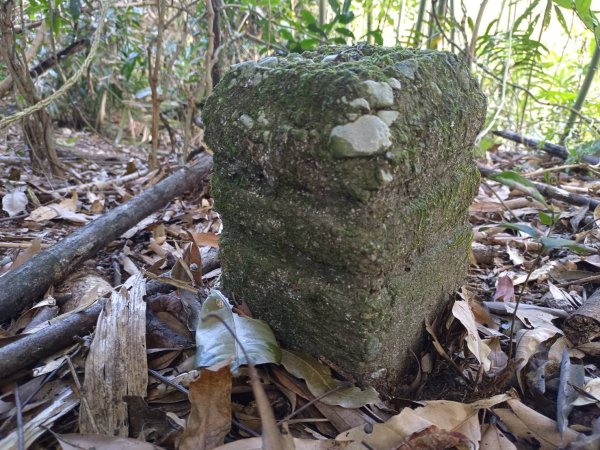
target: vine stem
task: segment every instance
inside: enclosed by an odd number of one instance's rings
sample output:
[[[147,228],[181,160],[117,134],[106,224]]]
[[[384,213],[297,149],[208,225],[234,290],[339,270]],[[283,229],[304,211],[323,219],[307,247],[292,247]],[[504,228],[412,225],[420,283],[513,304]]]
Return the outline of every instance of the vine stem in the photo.
[[[533,272],[539,264],[545,248],[542,243],[542,247],[533,263],[531,268],[528,273],[526,278],[518,294],[515,299],[515,308],[513,312],[511,320],[511,324],[509,336],[509,340],[508,359],[512,359],[513,347],[513,339],[514,327],[517,316],[518,308],[520,304],[525,288]]]
[[[15,114],[0,120],[0,129],[20,120],[46,107],[66,93],[66,91],[75,85],[80,78],[88,69],[95,57],[100,43],[100,37],[102,34],[111,0],[105,0],[102,4],[102,9],[98,21],[98,25],[91,46],[90,50],[84,62],[71,78],[64,83],[59,89],[49,96],[29,107]]]

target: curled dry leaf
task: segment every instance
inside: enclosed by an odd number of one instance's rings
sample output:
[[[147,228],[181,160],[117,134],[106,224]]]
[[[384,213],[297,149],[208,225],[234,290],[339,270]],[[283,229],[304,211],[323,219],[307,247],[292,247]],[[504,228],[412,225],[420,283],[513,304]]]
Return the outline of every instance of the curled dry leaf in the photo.
[[[492,368],[492,362],[489,357],[491,350],[480,338],[476,322],[473,314],[466,301],[456,301],[453,306],[452,313],[457,320],[461,322],[467,332],[466,340],[468,348],[477,359],[482,366],[484,371],[487,372]]]
[[[16,190],[7,194],[3,196],[2,201],[2,209],[9,214],[10,217],[13,217],[24,211],[25,211],[28,201],[27,195],[24,192]]]

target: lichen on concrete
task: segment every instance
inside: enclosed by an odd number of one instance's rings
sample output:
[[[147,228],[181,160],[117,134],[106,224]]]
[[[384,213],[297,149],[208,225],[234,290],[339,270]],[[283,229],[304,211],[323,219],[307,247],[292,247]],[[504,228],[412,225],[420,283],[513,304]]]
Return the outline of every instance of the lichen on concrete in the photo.
[[[283,345],[323,356],[364,383],[371,383],[384,391],[393,392],[399,376],[405,371],[409,353],[420,340],[424,319],[435,314],[465,274],[471,234],[466,211],[478,187],[478,174],[472,158],[472,144],[485,115],[485,100],[473,78],[454,55],[441,52],[367,46],[361,48],[333,46],[300,55],[273,57],[233,66],[209,98],[203,112],[206,125],[206,141],[215,153],[213,187],[216,209],[222,214],[224,229],[221,245],[224,289],[233,297],[246,300],[257,317],[268,320]]]

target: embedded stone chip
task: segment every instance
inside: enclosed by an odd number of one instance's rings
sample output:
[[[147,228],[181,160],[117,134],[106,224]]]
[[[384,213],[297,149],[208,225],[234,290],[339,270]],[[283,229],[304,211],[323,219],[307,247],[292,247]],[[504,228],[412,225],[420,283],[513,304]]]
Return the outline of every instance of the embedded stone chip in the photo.
[[[379,177],[382,183],[383,184],[387,184],[391,183],[394,179],[393,175],[391,173],[384,169],[380,169],[379,172]]]
[[[333,154],[338,157],[349,157],[366,156],[382,152],[391,145],[389,128],[379,117],[372,115],[363,115],[353,122],[347,124],[335,126],[330,133],[330,143]]]
[[[268,126],[269,124],[269,123],[268,119],[267,119],[264,111],[261,111],[257,119],[258,123],[263,126]]]
[[[395,78],[389,78],[387,81],[391,88],[397,90],[401,90],[401,84],[399,80]]]
[[[262,58],[262,59],[258,61],[258,66],[265,68],[272,68],[277,66],[279,62],[278,58],[274,56],[270,56],[268,57]]]
[[[363,98],[356,98],[348,103],[351,107],[360,108],[365,108],[366,110],[370,110],[370,106],[367,100]]]
[[[377,112],[377,116],[388,126],[390,126],[395,122],[399,115],[400,114],[396,111],[386,110],[381,110]]]
[[[238,63],[231,66],[230,70],[238,72],[239,75],[242,75],[254,70],[257,64],[253,61],[246,61],[244,62]]]
[[[250,116],[246,114],[242,114],[239,119],[239,121],[245,128],[250,129],[254,126],[254,120]]]
[[[364,87],[368,102],[375,108],[382,107],[387,107],[394,104],[394,98],[391,86],[386,82],[377,82],[373,80],[367,80],[362,83]]]

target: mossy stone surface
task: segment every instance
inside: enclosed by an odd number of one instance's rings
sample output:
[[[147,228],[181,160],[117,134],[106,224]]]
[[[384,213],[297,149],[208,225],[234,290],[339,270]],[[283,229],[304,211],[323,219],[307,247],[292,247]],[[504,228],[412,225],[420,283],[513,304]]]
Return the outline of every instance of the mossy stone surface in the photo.
[[[215,153],[213,195],[224,224],[222,243],[223,287],[228,294],[247,301],[256,316],[269,322],[283,345],[323,356],[358,379],[392,394],[407,361],[408,351],[418,343],[425,319],[438,312],[448,294],[460,284],[466,272],[471,233],[466,213],[480,180],[473,159],[472,143],[484,120],[486,101],[474,79],[454,55],[441,52],[367,46],[360,48],[334,46],[284,58],[272,57],[233,66],[208,100],[203,115],[206,125],[206,141]]]

